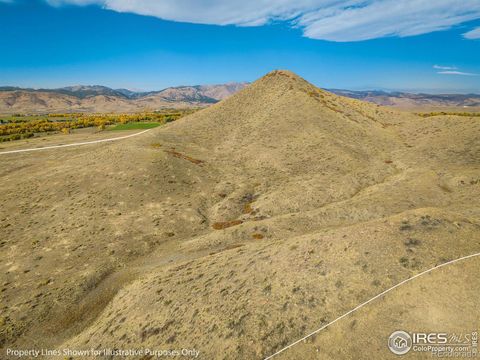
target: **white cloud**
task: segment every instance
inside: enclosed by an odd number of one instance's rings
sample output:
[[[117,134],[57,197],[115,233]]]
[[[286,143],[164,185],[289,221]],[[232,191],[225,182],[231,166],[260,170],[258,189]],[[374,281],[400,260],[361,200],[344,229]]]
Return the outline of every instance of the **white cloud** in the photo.
[[[453,66],[448,66],[434,65],[433,67],[434,69],[445,70],[454,70],[458,69],[457,67]]]
[[[404,37],[448,29],[462,23],[480,18],[480,0],[474,0],[273,0],[115,0],[45,0],[53,5],[70,4],[80,5],[96,3],[107,9],[152,16],[167,20],[196,23],[222,25],[257,26],[276,20],[285,20],[302,29],[306,37],[334,41],[358,41],[390,36]]]
[[[478,27],[470,31],[463,34],[463,36],[467,39],[480,39],[480,27]]]
[[[453,75],[470,76],[479,76],[479,74],[465,72],[459,71],[455,71],[448,70],[444,71],[441,71],[437,72],[438,74],[449,75]]]
[[[433,68],[441,71],[437,71],[437,74],[446,75],[452,75],[471,76],[479,76],[480,74],[473,73],[461,71],[455,66],[451,66],[433,65]]]
[[[365,1],[361,6],[348,8],[340,7],[331,12],[332,9],[325,9],[309,14],[304,15],[300,22],[305,28],[305,35],[312,38],[340,41],[346,41],[365,40],[388,36],[397,36],[402,37],[422,34],[447,29],[453,26],[473,19],[480,18],[480,2],[476,0],[459,1],[455,0],[406,0],[400,1],[396,0]]]
[[[104,8],[121,12],[129,12],[144,15],[154,16],[166,20],[204,24],[225,25],[255,26],[262,25],[273,19],[290,20],[298,16],[303,12],[315,9],[319,1],[315,0],[246,0],[240,1],[220,0],[107,0],[45,0],[52,5],[90,3],[95,2],[103,6]],[[321,0],[320,2],[330,5],[339,2],[338,0]]]

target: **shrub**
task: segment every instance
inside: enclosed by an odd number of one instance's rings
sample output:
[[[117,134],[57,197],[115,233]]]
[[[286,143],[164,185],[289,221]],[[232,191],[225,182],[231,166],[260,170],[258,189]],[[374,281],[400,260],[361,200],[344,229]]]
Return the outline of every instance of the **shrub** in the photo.
[[[212,225],[212,228],[216,230],[220,230],[224,229],[241,224],[244,222],[240,220],[231,220],[233,221],[221,222],[217,222]]]

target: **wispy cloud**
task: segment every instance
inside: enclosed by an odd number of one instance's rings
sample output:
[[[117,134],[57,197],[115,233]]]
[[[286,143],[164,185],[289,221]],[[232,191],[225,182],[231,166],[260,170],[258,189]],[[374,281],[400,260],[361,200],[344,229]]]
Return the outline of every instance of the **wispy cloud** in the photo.
[[[448,66],[434,65],[433,67],[434,69],[445,70],[455,70],[458,68],[454,66]]]
[[[463,34],[463,36],[467,39],[480,39],[480,27],[478,27],[470,31]]]
[[[404,37],[444,30],[465,22],[480,18],[480,0],[474,0],[315,0],[244,0],[240,1],[220,0],[135,0],[44,0],[54,6],[65,4],[86,5],[96,3],[104,8],[120,12],[127,12],[158,17],[162,19],[183,22],[222,25],[257,26],[276,20],[287,21],[293,26],[302,28],[306,37],[340,42],[365,40],[391,36]],[[467,38],[475,38],[477,29],[463,35]]]
[[[480,17],[480,2],[476,0],[472,1],[442,0],[431,1],[419,0],[380,0],[376,1],[362,1],[352,5],[348,0],[339,7],[338,3],[334,6],[325,8],[303,15],[298,22],[305,27],[305,35],[312,38],[339,41],[349,41],[364,40],[392,36],[404,37],[423,34],[448,29],[455,25]]]
[[[470,76],[479,76],[480,74],[465,72],[459,71],[455,71],[448,70],[444,71],[441,71],[437,72],[438,74],[449,75],[453,75]]]

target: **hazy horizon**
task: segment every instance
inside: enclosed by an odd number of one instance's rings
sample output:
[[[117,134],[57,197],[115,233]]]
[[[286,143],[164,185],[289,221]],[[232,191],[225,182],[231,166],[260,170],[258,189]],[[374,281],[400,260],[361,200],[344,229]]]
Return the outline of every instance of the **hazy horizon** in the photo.
[[[234,84],[239,84],[244,83],[248,84],[254,81],[230,81],[232,82],[218,83],[192,84],[181,84],[162,88],[142,89],[134,89],[126,87],[114,87],[102,84],[69,84],[57,87],[36,87],[30,86],[6,85],[0,84],[0,88],[16,88],[24,90],[33,90],[37,91],[42,90],[58,90],[76,86],[83,87],[92,87],[99,86],[108,88],[114,90],[127,90],[136,93],[159,92],[171,88],[206,86],[210,86]],[[391,89],[378,87],[378,88],[373,87],[357,88],[337,88],[333,87],[329,88],[320,86],[322,85],[314,84],[317,86],[326,90],[335,90],[344,91],[361,92],[378,91],[388,93],[393,93],[397,92],[415,94],[444,95],[480,95],[480,90],[464,91],[443,91],[436,89]]]

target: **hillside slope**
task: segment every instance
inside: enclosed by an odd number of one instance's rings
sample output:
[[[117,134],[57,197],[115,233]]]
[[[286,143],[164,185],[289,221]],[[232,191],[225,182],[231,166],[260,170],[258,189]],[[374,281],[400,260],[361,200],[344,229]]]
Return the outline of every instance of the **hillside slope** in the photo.
[[[2,295],[6,317],[1,329],[3,345],[68,347],[77,349],[106,348],[198,349],[201,359],[261,359],[408,277],[448,260],[480,251],[480,208],[474,199],[480,197],[480,121],[476,118],[461,117],[422,118],[335,95],[319,89],[289,71],[273,71],[230,98],[180,120],[123,142],[67,150],[61,153],[41,152],[34,158],[25,154],[5,158],[0,226],[4,227],[7,240],[1,244],[7,256],[0,260],[0,270],[6,281]],[[444,268],[436,277],[387,296],[359,314],[336,323],[339,329],[318,334],[315,338],[281,355],[284,359],[350,358],[394,359],[385,344],[393,328],[404,326],[406,331],[466,331],[479,322],[478,280],[467,275],[480,269],[480,260],[473,259],[450,270]],[[366,343],[359,341],[365,333],[376,334]],[[341,335],[344,328],[349,330],[348,338]]]

